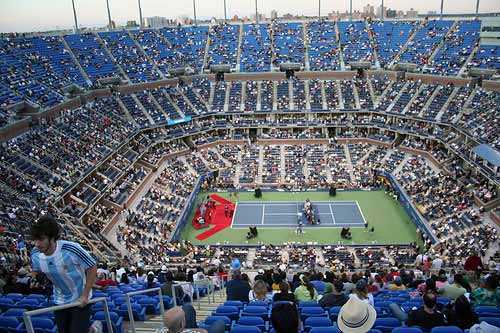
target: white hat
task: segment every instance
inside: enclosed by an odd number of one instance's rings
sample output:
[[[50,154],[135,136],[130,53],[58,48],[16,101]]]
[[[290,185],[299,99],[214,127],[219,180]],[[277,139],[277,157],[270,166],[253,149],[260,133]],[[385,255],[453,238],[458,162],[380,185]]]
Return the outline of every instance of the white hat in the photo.
[[[264,274],[264,270],[262,268],[258,270],[259,275],[260,274]]]
[[[372,327],[376,319],[376,310],[370,305],[360,300],[356,296],[352,296],[341,308],[338,316],[337,323],[340,330],[345,333],[365,333]]]
[[[161,268],[161,272],[167,272],[167,268],[166,265],[162,265]]]

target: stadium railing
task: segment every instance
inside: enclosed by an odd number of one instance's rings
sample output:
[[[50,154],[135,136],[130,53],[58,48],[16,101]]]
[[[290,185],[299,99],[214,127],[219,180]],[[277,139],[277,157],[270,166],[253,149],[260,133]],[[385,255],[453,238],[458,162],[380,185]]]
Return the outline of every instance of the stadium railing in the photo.
[[[35,332],[31,318],[33,316],[39,315],[44,313],[67,309],[79,306],[81,306],[81,302],[75,302],[68,304],[60,305],[29,311],[24,312],[23,315],[26,331],[28,333],[35,333]],[[100,302],[104,302],[103,310],[105,315],[106,323],[108,332],[113,332],[113,329],[109,310],[107,300],[105,297],[100,297],[89,300],[88,304],[91,304]]]
[[[154,292],[158,292],[159,295],[160,311],[164,322],[165,311],[162,292],[160,287],[156,288],[148,289],[136,291],[125,294],[125,298],[127,306],[129,321],[129,327],[132,331],[134,333],[136,332],[135,323],[132,307],[131,302],[131,297],[137,295]],[[174,286],[172,286],[172,290],[174,297],[174,305],[176,305],[175,296]],[[110,332],[112,331],[107,331]]]

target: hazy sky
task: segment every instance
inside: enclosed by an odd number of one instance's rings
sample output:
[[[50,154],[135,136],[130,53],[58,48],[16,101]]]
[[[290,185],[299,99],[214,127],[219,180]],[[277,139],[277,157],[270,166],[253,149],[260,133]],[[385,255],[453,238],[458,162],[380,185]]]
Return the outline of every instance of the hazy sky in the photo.
[[[69,28],[73,26],[73,18],[71,0],[0,0],[0,32],[9,32],[16,31],[21,32],[47,30],[58,28]],[[183,15],[193,16],[192,0],[141,0],[143,16],[162,16],[173,18]],[[271,9],[276,9],[280,15],[286,13],[312,15],[317,15],[317,0],[258,0],[259,11],[269,17]],[[75,0],[79,26],[103,26],[107,24],[106,0]],[[120,25],[129,20],[139,20],[137,0],[109,0],[112,18]],[[390,8],[406,10],[412,7],[422,13],[432,10],[439,11],[440,0],[385,0],[385,5]],[[198,18],[223,17],[223,0],[196,0]],[[255,12],[254,0],[226,0],[229,18],[235,14],[242,16],[250,15]],[[476,0],[445,0],[444,13],[457,13],[474,12]],[[323,14],[335,10],[346,11],[349,6],[349,0],[321,0]],[[500,12],[500,0],[480,0],[480,12]],[[367,4],[380,5],[380,0],[353,0],[354,10],[360,10]]]

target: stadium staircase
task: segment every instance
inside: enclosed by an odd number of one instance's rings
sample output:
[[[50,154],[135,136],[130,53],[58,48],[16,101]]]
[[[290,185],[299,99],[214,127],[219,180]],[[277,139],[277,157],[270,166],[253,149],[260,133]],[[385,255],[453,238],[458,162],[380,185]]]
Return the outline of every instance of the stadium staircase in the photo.
[[[159,74],[162,79],[166,79],[166,77],[162,71],[159,68],[156,62],[152,60],[149,56],[145,51],[138,41],[129,30],[125,30],[126,32],[134,43],[136,45],[137,49],[146,60],[151,64],[152,64],[152,68]]]
[[[77,59],[67,42],[63,37],[62,34],[60,39],[66,50],[74,62],[77,66],[82,75],[85,79],[90,86],[92,82],[87,74],[83,68],[80,63]]]
[[[108,56],[119,70],[121,75],[126,79],[129,84],[133,83],[132,82],[130,78],[127,75],[120,64],[114,56],[107,44],[96,31],[95,33],[94,31],[93,35],[96,40],[98,40],[101,45],[106,52]]]
[[[368,32],[368,38],[370,42],[370,45],[372,49],[373,55],[373,59],[372,63],[374,63],[377,69],[380,69],[380,64],[376,50],[376,42],[374,38],[372,33],[370,32],[371,30],[370,24],[367,19],[366,21],[365,19],[365,26]]]
[[[306,71],[309,71],[310,69],[310,62],[309,53],[308,40],[307,29],[307,25],[308,24],[304,23],[302,25],[303,36],[304,46],[305,52],[304,50],[305,61],[305,65]]]
[[[395,69],[393,68],[399,61],[401,56],[407,49],[408,45],[411,45],[409,44],[414,42],[413,41],[416,35],[421,28],[425,26],[426,20],[423,20],[418,27],[415,28],[413,32],[409,37],[404,45],[400,48],[399,52],[395,55],[393,59],[389,65],[388,68]]]
[[[454,31],[457,26],[459,21],[456,20],[451,26],[443,38],[439,43],[439,44],[435,46],[433,52],[429,58],[428,59],[428,64],[432,64],[435,57],[444,45],[448,36]],[[425,69],[426,65],[424,68]]]
[[[345,65],[343,57],[343,52],[340,51],[342,50],[340,38],[340,34],[337,23],[336,22],[334,26],[335,28],[335,33],[337,37],[337,47],[339,51],[338,53],[339,57],[340,67],[341,65],[341,70],[346,70]]]

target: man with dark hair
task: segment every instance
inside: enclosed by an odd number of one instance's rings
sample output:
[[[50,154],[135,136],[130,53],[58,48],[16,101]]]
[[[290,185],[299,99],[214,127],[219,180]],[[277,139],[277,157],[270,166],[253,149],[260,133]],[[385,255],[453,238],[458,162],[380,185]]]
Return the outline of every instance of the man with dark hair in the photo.
[[[241,279],[241,274],[240,270],[233,270],[232,280],[228,281],[226,285],[227,300],[233,300],[245,302],[249,302],[249,292],[251,289],[250,285],[248,282]]]
[[[319,300],[319,305],[325,308],[329,308],[335,306],[342,306],[348,301],[349,297],[342,292],[344,288],[343,282],[339,280],[335,280],[332,284],[328,284],[325,288],[324,294],[320,301]]]
[[[272,325],[276,333],[292,333],[301,331],[301,324],[296,306],[291,303],[285,303],[276,305],[272,310],[271,319]]]
[[[418,309],[409,312],[408,316],[407,325],[410,326],[419,326],[423,328],[427,331],[430,331],[433,327],[445,325],[445,318],[443,314],[436,309],[437,299],[436,295],[432,292],[428,292],[423,295],[423,299],[424,305]]]
[[[90,317],[91,312],[88,303],[92,295],[91,291],[96,279],[97,266],[94,258],[78,244],[70,241],[60,240],[60,227],[55,219],[50,216],[43,216],[31,227],[31,237],[36,244],[31,253],[33,272],[43,272],[51,280],[54,286],[54,303],[58,305],[80,302],[81,306],[53,312],[59,333],[87,333],[89,329]]]

